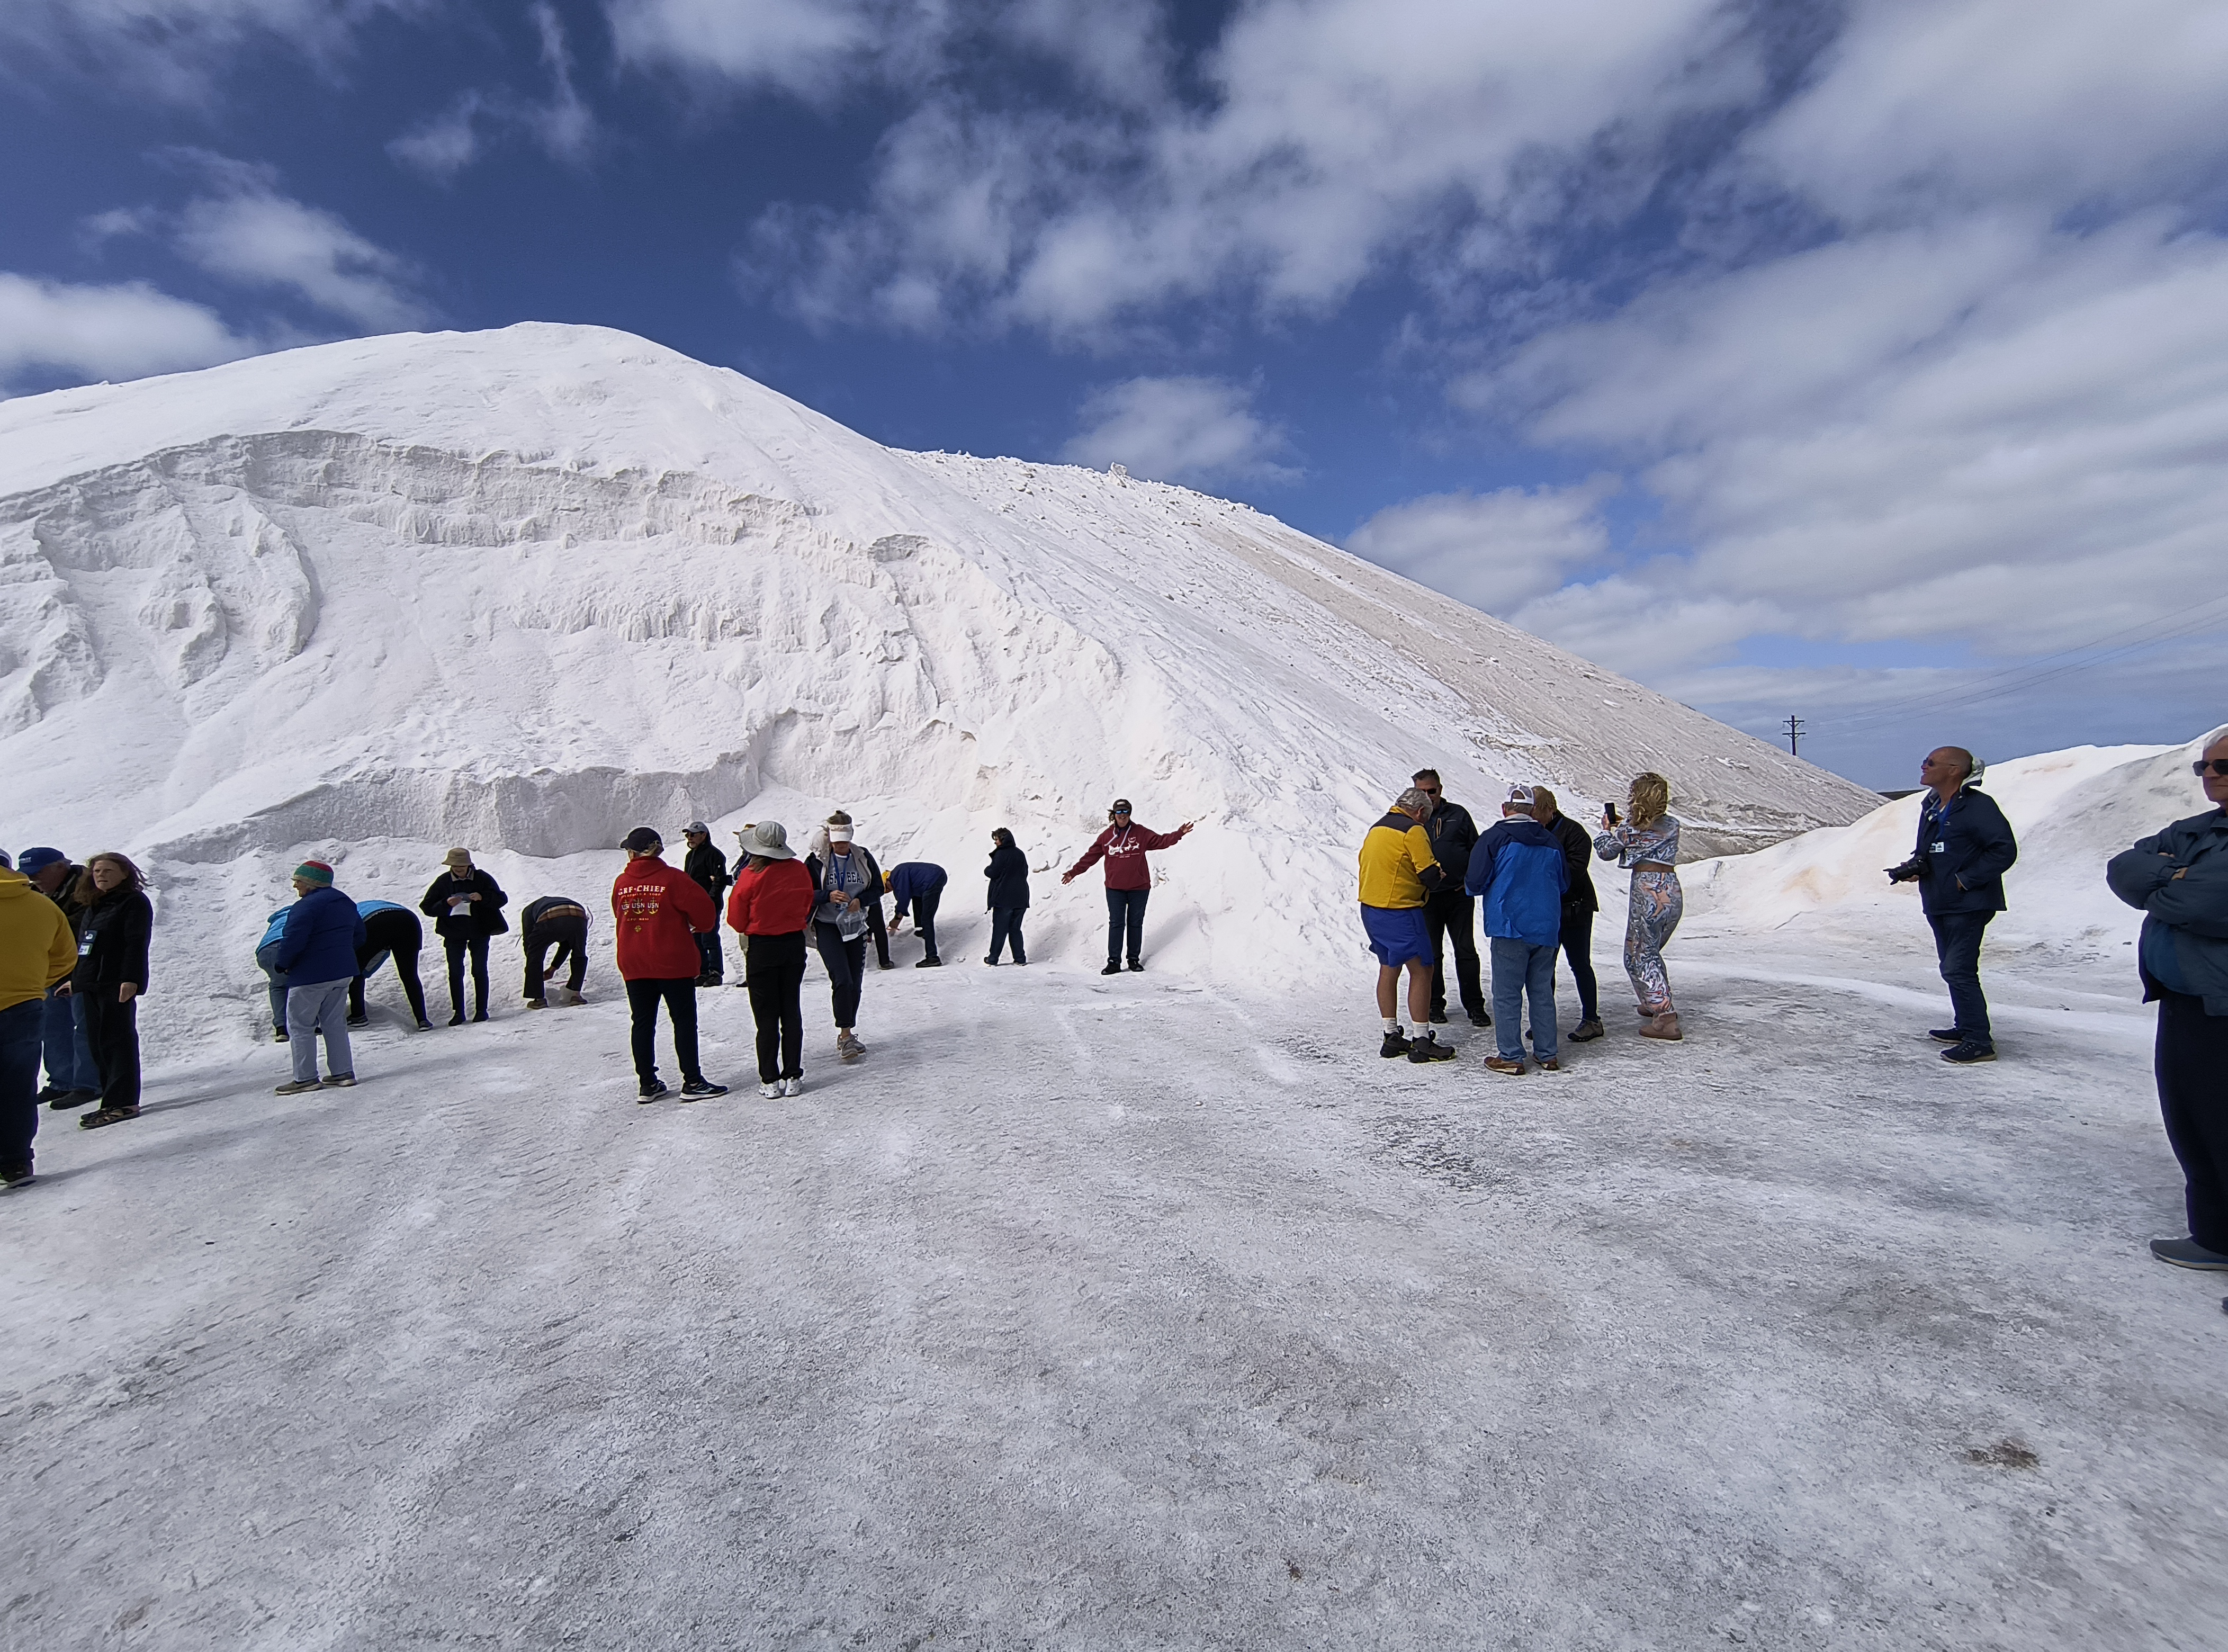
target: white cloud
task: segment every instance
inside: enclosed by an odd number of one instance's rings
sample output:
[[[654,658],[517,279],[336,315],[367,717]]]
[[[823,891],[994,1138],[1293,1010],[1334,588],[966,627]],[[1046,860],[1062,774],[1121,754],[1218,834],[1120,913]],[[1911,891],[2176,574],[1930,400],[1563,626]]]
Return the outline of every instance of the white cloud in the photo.
[[[1061,451],[1069,462],[1096,465],[1120,463],[1136,475],[1172,482],[1234,478],[1274,481],[1295,480],[1298,473],[1277,463],[1290,445],[1282,432],[1251,411],[1252,393],[1226,381],[1201,377],[1136,378],[1094,393],[1080,411],[1086,426]]]
[[[644,66],[670,67],[747,88],[783,90],[811,99],[830,94],[906,23],[900,8],[874,4],[872,0],[610,0],[605,10],[619,56]]]
[[[398,162],[437,182],[446,183],[477,159],[482,148],[477,125],[486,106],[483,93],[470,90],[460,96],[446,111],[419,124],[387,143],[387,152]]]
[[[0,74],[12,59],[19,74],[35,65],[42,80],[57,74],[92,74],[171,101],[208,101],[222,70],[246,46],[260,40],[278,40],[323,66],[345,53],[358,26],[380,13],[419,13],[439,0],[7,0],[0,8],[0,43],[15,49],[0,52]]]
[[[1598,508],[1620,486],[1614,477],[1602,476],[1572,487],[1505,488],[1479,496],[1464,491],[1422,496],[1379,511],[1348,536],[1346,548],[1486,611],[1504,616],[1562,585],[1576,570],[1598,560],[1609,548],[1610,535]]]
[[[14,381],[29,368],[57,370],[87,378],[120,380],[209,365],[254,353],[260,346],[233,333],[212,311],[161,292],[143,283],[75,286],[0,272],[0,381]]]
[[[397,162],[439,182],[447,182],[478,159],[485,150],[481,127],[521,132],[552,157],[577,166],[586,162],[599,138],[597,120],[574,85],[573,56],[560,18],[551,5],[535,4],[530,13],[539,39],[541,61],[551,77],[547,97],[536,100],[507,91],[466,90],[444,112],[424,121],[387,143],[387,151]]]

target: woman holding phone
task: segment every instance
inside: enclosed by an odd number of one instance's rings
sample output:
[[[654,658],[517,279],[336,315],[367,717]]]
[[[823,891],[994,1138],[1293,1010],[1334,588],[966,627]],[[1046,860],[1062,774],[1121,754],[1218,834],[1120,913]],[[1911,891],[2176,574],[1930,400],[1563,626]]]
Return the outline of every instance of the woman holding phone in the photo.
[[[67,987],[85,1005],[86,1037],[101,1085],[99,1108],[79,1120],[82,1128],[96,1129],[137,1117],[140,1112],[141,1063],[136,1022],[137,998],[146,991],[152,913],[141,871],[121,853],[107,852],[90,857],[73,896],[84,912],[80,925],[79,959]]]
[[[1683,914],[1683,891],[1675,868],[1681,824],[1668,811],[1668,782],[1658,773],[1645,772],[1633,778],[1629,788],[1628,818],[1622,819],[1614,803],[1604,807],[1601,829],[1592,839],[1597,856],[1632,870],[1623,961],[1637,997],[1642,1036],[1675,1041],[1682,1038],[1661,954]]]

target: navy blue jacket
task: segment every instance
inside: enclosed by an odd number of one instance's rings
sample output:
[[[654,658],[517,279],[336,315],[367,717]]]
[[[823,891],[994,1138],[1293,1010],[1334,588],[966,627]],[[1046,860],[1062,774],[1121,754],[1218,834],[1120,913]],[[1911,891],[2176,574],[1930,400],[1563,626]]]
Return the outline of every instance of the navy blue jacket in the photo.
[[[1521,816],[1505,818],[1488,829],[1470,853],[1465,886],[1470,894],[1483,897],[1482,929],[1489,938],[1517,939],[1536,945],[1557,945],[1560,935],[1563,900],[1569,880],[1568,865],[1563,845],[1549,829]]]
[[[993,849],[984,872],[988,881],[987,906],[989,910],[1028,908],[1031,903],[1027,856],[1016,848],[1001,844]]]
[[[1897,870],[1898,880],[1917,880],[1920,885],[1923,907],[1927,916],[2001,912],[2007,909],[2001,876],[2017,860],[2017,847],[2011,828],[1994,800],[1968,784],[1942,807],[1930,791],[1922,806],[1913,858]]]
[[[2228,1016],[2228,810],[2217,809],[2177,822],[2115,857],[2107,867],[2108,884],[2122,900],[2146,912],[2142,954],[2159,946],[2168,948],[2173,970],[2181,977],[2181,990],[2203,999],[2208,1016]],[[2160,996],[2163,984],[2147,964],[2141,968],[2148,1000]]]
[[[294,983],[308,984],[350,980],[358,974],[358,954],[366,939],[364,923],[353,900],[331,886],[312,888],[290,908],[284,930],[272,960],[273,966]]]
[[[916,896],[942,891],[948,880],[948,874],[941,866],[925,862],[906,862],[890,868],[887,891],[894,898],[893,916],[905,918]]]

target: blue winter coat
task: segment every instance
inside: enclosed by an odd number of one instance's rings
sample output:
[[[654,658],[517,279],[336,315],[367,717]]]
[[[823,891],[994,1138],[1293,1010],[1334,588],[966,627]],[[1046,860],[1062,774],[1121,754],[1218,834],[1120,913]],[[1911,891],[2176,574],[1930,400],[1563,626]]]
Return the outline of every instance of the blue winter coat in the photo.
[[[1994,800],[1969,784],[1955,794],[1945,808],[1929,792],[1923,802],[1913,857],[1899,871],[1914,874],[1920,886],[1923,910],[1929,916],[2003,911],[2007,908],[2001,876],[2017,860],[2017,847],[2012,829]]]
[[[311,889],[289,909],[284,932],[272,962],[292,983],[304,985],[352,979],[358,972],[358,951],[365,939],[364,925],[355,902],[330,886]]]
[[[894,897],[893,915],[898,918],[906,918],[913,900],[920,894],[939,892],[947,885],[948,875],[942,867],[925,862],[905,862],[890,868],[887,878],[887,891]]]
[[[2175,823],[2115,857],[2106,868],[2109,884],[2119,899],[2147,912],[2139,954],[2147,1000],[2159,997],[2163,983],[2150,964],[2162,947],[2167,955],[2159,964],[2180,977],[2178,990],[2203,999],[2208,1016],[2228,1016],[2228,810],[2216,809]]]
[[[1489,938],[1518,939],[1534,945],[1556,945],[1560,935],[1563,899],[1569,882],[1568,862],[1562,845],[1551,831],[1527,817],[1507,817],[1489,829],[1470,852],[1465,887],[1472,895],[1483,897],[1482,929]]]

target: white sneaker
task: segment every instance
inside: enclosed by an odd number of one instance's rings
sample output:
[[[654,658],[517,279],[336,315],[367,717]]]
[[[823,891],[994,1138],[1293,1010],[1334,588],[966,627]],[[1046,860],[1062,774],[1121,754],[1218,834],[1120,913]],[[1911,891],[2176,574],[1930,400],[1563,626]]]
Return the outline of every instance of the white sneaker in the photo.
[[[762,1098],[768,1099],[779,1098],[786,1093],[785,1085],[781,1080],[761,1083],[760,1091]]]
[[[784,1095],[793,1096],[802,1095],[804,1090],[804,1082],[801,1076],[782,1080],[782,1088]]]

